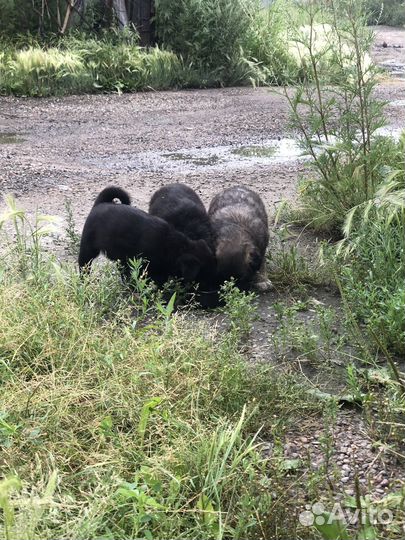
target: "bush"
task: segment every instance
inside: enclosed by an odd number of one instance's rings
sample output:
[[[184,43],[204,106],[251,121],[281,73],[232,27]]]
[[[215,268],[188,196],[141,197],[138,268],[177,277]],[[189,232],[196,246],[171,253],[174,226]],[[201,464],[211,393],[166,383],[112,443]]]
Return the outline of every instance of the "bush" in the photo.
[[[183,0],[176,4],[167,0],[158,0],[156,7],[156,23],[160,47],[148,50],[140,48],[137,33],[128,29],[123,32],[73,33],[63,39],[47,32],[42,40],[33,36],[33,28],[16,18],[16,31],[9,31],[9,40],[2,43],[3,54],[0,60],[0,92],[34,96],[61,95],[78,92],[111,91],[135,91],[149,88],[198,87],[244,84],[281,84],[297,76],[297,63],[285,48],[286,19],[282,1],[275,2],[269,9],[262,9],[259,0]],[[0,0],[7,3],[10,12],[17,7],[9,0]],[[17,34],[19,26],[24,30],[27,34]]]
[[[189,84],[202,86],[245,84],[251,82],[258,84],[281,83],[292,77],[291,66],[297,67],[286,50],[283,35],[286,24],[286,19],[277,2],[268,9],[262,9],[261,4],[258,0],[183,0],[174,4],[169,0],[159,0],[156,4],[156,25],[158,38],[163,45],[171,49],[183,58],[189,77]]]
[[[350,309],[349,315],[364,323],[377,348],[403,354],[405,339],[404,293],[405,263],[404,193],[405,183],[404,160],[405,146],[404,137],[397,143],[392,138],[378,136],[377,129],[384,124],[383,105],[372,94],[377,81],[376,71],[367,54],[372,37],[365,27],[364,5],[356,0],[342,0],[334,3],[324,2],[323,17],[329,18],[329,30],[322,48],[315,47],[312,38],[316,30],[318,10],[322,7],[311,3],[302,8],[307,14],[313,31],[302,34],[298,44],[305,51],[306,73],[294,96],[287,95],[291,108],[293,126],[300,131],[302,148],[312,158],[309,164],[309,174],[301,184],[297,218],[317,230],[322,230],[344,239],[332,256],[332,262],[342,286],[342,292]],[[323,70],[325,57],[330,57],[329,70]]]
[[[286,10],[293,6],[285,6],[283,2],[274,2],[270,9],[265,9],[257,10],[251,19],[250,30],[246,36],[246,40],[244,46],[244,52],[249,60],[256,63],[259,69],[263,70],[263,75],[266,82],[272,84],[288,84],[297,80],[298,70],[298,66],[296,61],[289,50],[285,45],[285,39],[288,24],[286,18]]]
[[[286,94],[291,107],[291,124],[300,134],[303,151],[312,158],[310,164],[311,176],[302,183],[300,196],[301,217],[316,229],[340,234],[346,214],[351,208],[372,197],[381,180],[380,165],[390,161],[390,143],[376,136],[376,130],[384,124],[383,105],[372,96],[377,82],[377,71],[368,54],[368,50],[372,42],[372,34],[365,28],[364,7],[362,2],[342,0],[331,4],[326,1],[324,6],[311,3],[303,7],[310,22],[308,27],[304,27],[295,38],[303,63],[303,81],[298,85],[294,95]],[[317,42],[318,18],[319,11],[330,22],[322,26],[328,30],[323,32],[322,46]]]
[[[250,29],[254,10],[259,9],[256,0],[184,0],[174,3],[169,0],[157,0],[156,5],[156,29],[159,40],[164,46],[169,47],[177,54],[182,56],[186,65],[201,74],[203,80],[220,83],[226,83],[235,80],[233,70],[239,59]]]

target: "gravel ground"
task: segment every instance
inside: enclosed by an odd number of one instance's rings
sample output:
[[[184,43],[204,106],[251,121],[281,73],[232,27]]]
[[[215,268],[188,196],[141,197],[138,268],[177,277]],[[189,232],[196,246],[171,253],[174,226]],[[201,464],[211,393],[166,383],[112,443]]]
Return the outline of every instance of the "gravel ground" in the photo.
[[[129,190],[136,205],[145,209],[152,193],[160,186],[173,181],[186,182],[196,189],[207,204],[213,194],[225,187],[239,183],[247,184],[262,194],[270,214],[274,213],[274,204],[283,199],[295,200],[298,178],[304,167],[304,161],[297,159],[293,133],[288,129],[288,108],[284,96],[268,89],[229,88],[225,89],[179,91],[116,95],[72,96],[63,98],[31,99],[0,97],[0,190],[14,193],[20,206],[32,213],[36,211],[64,216],[64,199],[71,198],[75,222],[81,227],[97,193],[108,184],[118,184]],[[364,491],[379,496],[396,483],[405,481],[405,473],[387,454],[376,453],[367,435],[367,430],[359,415],[352,411],[348,413],[340,413],[334,435],[336,444],[333,462],[340,471],[340,480],[335,489],[352,493],[354,472],[358,471]],[[377,60],[395,75],[385,77],[377,89],[377,95],[387,101],[387,124],[396,130],[405,126],[405,80],[401,71],[405,65],[405,49],[397,46],[405,45],[405,29],[378,28],[374,54]],[[283,291],[274,291],[259,298],[259,320],[255,325],[249,349],[250,359],[273,361],[269,337],[276,327],[274,301],[282,298]],[[315,468],[322,463],[321,430],[303,418],[302,433],[286,434],[286,457],[308,457]],[[333,290],[321,289],[312,292],[316,301],[339,309],[339,300]],[[63,257],[62,240],[56,239],[52,247]],[[267,152],[262,150],[273,146],[277,149]],[[312,319],[309,311],[303,318]],[[329,384],[335,385],[335,374]]]

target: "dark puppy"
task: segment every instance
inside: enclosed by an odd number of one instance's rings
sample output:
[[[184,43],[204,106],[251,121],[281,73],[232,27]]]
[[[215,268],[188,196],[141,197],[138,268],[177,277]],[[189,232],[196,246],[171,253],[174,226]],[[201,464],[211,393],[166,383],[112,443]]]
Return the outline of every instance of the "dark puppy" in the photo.
[[[205,240],[209,247],[214,250],[213,234],[210,219],[204,206],[198,194],[192,189],[186,185],[178,183],[174,183],[165,186],[156,191],[152,197],[149,204],[149,213],[159,217],[171,224],[178,230],[193,240]]]
[[[102,252],[111,260],[119,260],[123,265],[123,274],[127,277],[130,273],[129,259],[141,257],[147,261],[148,276],[161,286],[170,277],[180,277],[186,282],[196,281],[205,282],[211,275],[211,270],[215,262],[215,256],[203,240],[195,241],[189,239],[165,221],[131,206],[129,195],[119,187],[108,187],[99,194],[89,215],[86,220],[82,234],[79,257],[79,266],[81,270],[90,266],[92,261]],[[116,197],[124,204],[113,204]]]
[[[149,213],[165,220],[177,230],[185,235],[192,240],[204,240],[213,253],[215,252],[211,222],[203,203],[197,193],[192,189],[184,184],[174,183],[163,187],[156,191],[152,197],[149,204]],[[217,291],[215,289],[217,280],[216,275],[216,265],[215,256],[211,268],[210,275],[205,281],[200,283],[200,289],[197,296],[198,302],[204,307],[213,307],[217,305],[219,300]]]
[[[268,220],[264,205],[259,195],[246,187],[242,186],[235,186],[225,190],[214,197],[208,210],[215,236],[217,265],[220,283],[233,277],[236,281],[238,286],[242,288],[253,286],[261,291],[269,290],[272,285],[266,274],[265,253],[269,241]]]

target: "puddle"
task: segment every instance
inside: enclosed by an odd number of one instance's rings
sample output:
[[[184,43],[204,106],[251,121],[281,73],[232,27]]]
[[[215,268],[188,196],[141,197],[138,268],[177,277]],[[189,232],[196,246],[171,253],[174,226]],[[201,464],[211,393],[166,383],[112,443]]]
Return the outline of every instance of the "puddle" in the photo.
[[[276,151],[276,147],[256,146],[242,146],[231,151],[232,154],[237,155],[243,157],[271,157],[275,155]]]
[[[10,132],[5,132],[1,133],[0,131],[0,144],[15,144],[24,142],[24,140],[26,140],[21,137],[16,133]]]
[[[201,167],[213,170],[239,168],[251,168],[253,164],[262,165],[270,165],[277,163],[290,163],[309,158],[303,155],[297,140],[286,138],[264,140],[260,143],[236,146],[217,146],[213,147],[180,149],[176,151],[163,153],[151,151],[138,154],[128,153],[123,153],[97,158],[86,158],[86,163],[98,166],[104,169],[129,171],[136,170],[158,171],[163,170],[174,172],[180,171],[184,173],[192,172]]]
[[[254,165],[268,167],[273,165],[288,164],[311,159],[308,155],[304,155],[298,141],[291,138],[281,138],[264,140],[260,144],[256,143],[234,146],[230,145],[199,148],[185,148],[170,152],[157,152],[153,151],[143,152],[135,155],[131,152],[127,152],[99,157],[90,157],[84,162],[104,170],[112,170],[125,172],[138,171],[146,171],[151,172],[164,171],[170,174],[180,172],[184,174],[192,173],[202,167],[210,171],[237,169],[251,169]],[[386,126],[378,130],[375,134],[389,136],[398,140],[403,129]],[[325,143],[320,143],[317,151],[322,152],[325,148]],[[337,141],[332,135],[327,143],[333,144]]]
[[[241,147],[233,148],[229,151],[233,156],[237,156],[241,159],[252,161],[259,163],[270,163],[294,161],[304,159],[301,148],[296,140],[287,138],[281,138],[264,141],[262,145],[239,146]]]
[[[162,157],[167,158],[171,160],[178,161],[182,161],[190,163],[194,165],[201,166],[210,166],[220,162],[219,157],[215,154],[210,156],[204,157],[198,157],[197,155],[187,154],[180,152],[175,152],[171,153],[162,154]]]
[[[405,99],[399,99],[397,100],[392,101],[387,104],[391,107],[405,107]]]
[[[403,132],[404,132],[405,128],[395,128],[388,126],[383,126],[385,127],[378,128],[375,133],[378,135],[387,137],[391,137],[398,142],[400,137]]]

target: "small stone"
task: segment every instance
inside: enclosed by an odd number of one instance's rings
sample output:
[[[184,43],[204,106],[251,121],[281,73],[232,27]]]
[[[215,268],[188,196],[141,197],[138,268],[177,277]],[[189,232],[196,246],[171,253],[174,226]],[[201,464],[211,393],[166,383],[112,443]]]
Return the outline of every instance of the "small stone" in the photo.
[[[389,483],[387,479],[383,479],[380,483],[381,488],[382,487],[384,487],[388,486]]]
[[[345,476],[341,478],[341,482],[343,483],[347,483],[349,481],[349,477]]]
[[[300,440],[303,444],[307,444],[308,442],[308,438],[306,437],[301,437]]]

